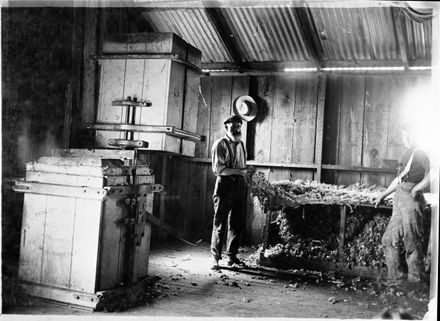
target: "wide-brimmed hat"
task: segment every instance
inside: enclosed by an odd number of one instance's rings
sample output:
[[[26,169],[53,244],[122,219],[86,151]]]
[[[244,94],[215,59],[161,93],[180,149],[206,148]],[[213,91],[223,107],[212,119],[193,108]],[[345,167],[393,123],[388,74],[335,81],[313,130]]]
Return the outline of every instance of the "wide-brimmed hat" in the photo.
[[[238,116],[243,120],[247,122],[251,121],[256,117],[257,111],[257,105],[253,98],[247,95],[243,95],[236,98],[233,103],[233,110],[234,114]]]

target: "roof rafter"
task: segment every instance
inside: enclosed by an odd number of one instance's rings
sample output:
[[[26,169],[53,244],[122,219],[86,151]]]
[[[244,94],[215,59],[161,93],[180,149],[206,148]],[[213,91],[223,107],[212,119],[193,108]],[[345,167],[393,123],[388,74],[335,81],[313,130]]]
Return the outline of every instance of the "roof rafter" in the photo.
[[[407,50],[407,42],[406,40],[404,27],[402,22],[402,18],[403,14],[401,9],[399,8],[391,8],[393,13],[393,18],[395,33],[396,40],[398,45],[401,58],[405,70],[409,70],[409,64]]]
[[[321,59],[323,51],[320,41],[318,37],[318,32],[315,25],[310,9],[306,7],[299,8],[294,8],[295,17],[298,21],[299,26],[302,38],[306,45],[311,61],[318,71],[321,69]]]
[[[218,32],[228,52],[236,65],[240,73],[243,69],[242,62],[242,54],[239,48],[239,46],[236,40],[236,36],[231,29],[230,25],[227,21],[220,8],[205,8],[206,11],[209,17],[215,28]]]

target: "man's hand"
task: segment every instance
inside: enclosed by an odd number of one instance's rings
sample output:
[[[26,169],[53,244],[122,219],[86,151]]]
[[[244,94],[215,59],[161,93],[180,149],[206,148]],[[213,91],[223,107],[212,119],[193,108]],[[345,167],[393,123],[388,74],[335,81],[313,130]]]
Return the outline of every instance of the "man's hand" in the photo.
[[[419,190],[415,190],[414,188],[410,191],[410,195],[415,199],[417,195],[418,191]]]
[[[386,196],[383,194],[381,195],[380,195],[375,204],[375,208],[377,208],[383,200],[384,200]]]
[[[240,173],[244,176],[246,176],[247,172],[247,168],[241,168],[243,169],[239,169]]]

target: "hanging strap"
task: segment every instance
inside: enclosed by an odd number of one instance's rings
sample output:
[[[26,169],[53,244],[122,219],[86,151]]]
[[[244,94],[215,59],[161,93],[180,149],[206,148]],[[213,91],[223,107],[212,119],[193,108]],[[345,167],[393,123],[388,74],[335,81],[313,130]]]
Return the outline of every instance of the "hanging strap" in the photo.
[[[226,144],[229,154],[229,168],[233,168],[232,157],[232,155],[236,155],[232,153],[232,150],[226,138],[222,138],[223,142]],[[244,154],[244,161],[246,162],[247,157],[246,153],[246,149],[245,149],[243,141],[240,140],[240,144],[243,150]]]
[[[412,163],[415,152],[415,150],[414,150],[410,157],[410,158],[407,163],[404,169],[399,175],[399,182],[402,183],[405,176],[409,173]]]
[[[223,138],[222,141],[226,144],[229,154],[229,158],[228,167],[231,168],[232,168],[233,165],[232,160],[232,150],[226,138]]]
[[[246,151],[243,141],[240,140],[240,143],[244,153],[244,160],[246,163],[247,157]]]

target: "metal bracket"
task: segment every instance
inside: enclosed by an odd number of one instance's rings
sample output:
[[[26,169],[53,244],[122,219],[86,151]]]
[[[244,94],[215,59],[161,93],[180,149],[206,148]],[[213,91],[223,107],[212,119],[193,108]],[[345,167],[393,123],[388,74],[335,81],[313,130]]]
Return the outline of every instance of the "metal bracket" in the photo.
[[[148,107],[152,105],[151,101],[147,100],[142,101],[138,101],[136,97],[132,99],[129,95],[126,100],[118,100],[112,101],[112,106],[126,107],[126,115],[125,124],[135,124],[136,107]],[[130,147],[137,148],[148,147],[148,143],[143,141],[134,141],[134,131],[125,131],[125,140],[110,140],[109,145],[121,147]],[[131,141],[125,141],[129,139]]]
[[[101,130],[106,131],[130,131],[134,132],[155,133],[163,133],[180,138],[198,142],[201,141],[205,141],[205,136],[199,135],[195,133],[185,130],[177,128],[173,126],[147,125],[130,124],[122,123],[96,123],[92,124],[90,123],[86,125],[87,129]]]
[[[118,106],[137,107],[150,107],[152,106],[152,102],[149,100],[143,100],[139,101],[135,98],[132,100],[130,96],[125,100],[118,100],[112,101],[112,105],[114,106]]]
[[[107,189],[101,188],[82,187],[76,186],[59,185],[53,184],[19,181],[14,182],[13,190],[17,192],[60,196],[90,199],[102,200],[106,197],[107,193]]]
[[[24,281],[19,281],[18,288],[23,292],[29,295],[45,299],[50,301],[57,302],[62,302],[71,305],[82,307],[82,308],[95,309],[100,300],[98,294],[81,292],[70,289],[65,289],[32,283]]]
[[[132,194],[130,195],[141,195],[150,193],[161,192],[164,190],[164,186],[160,184],[146,184],[145,185],[141,185],[119,186],[113,186],[108,188],[107,196],[111,196],[126,195]]]
[[[139,140],[117,139],[109,139],[109,145],[112,146],[126,148],[147,148],[149,144],[145,141]]]

